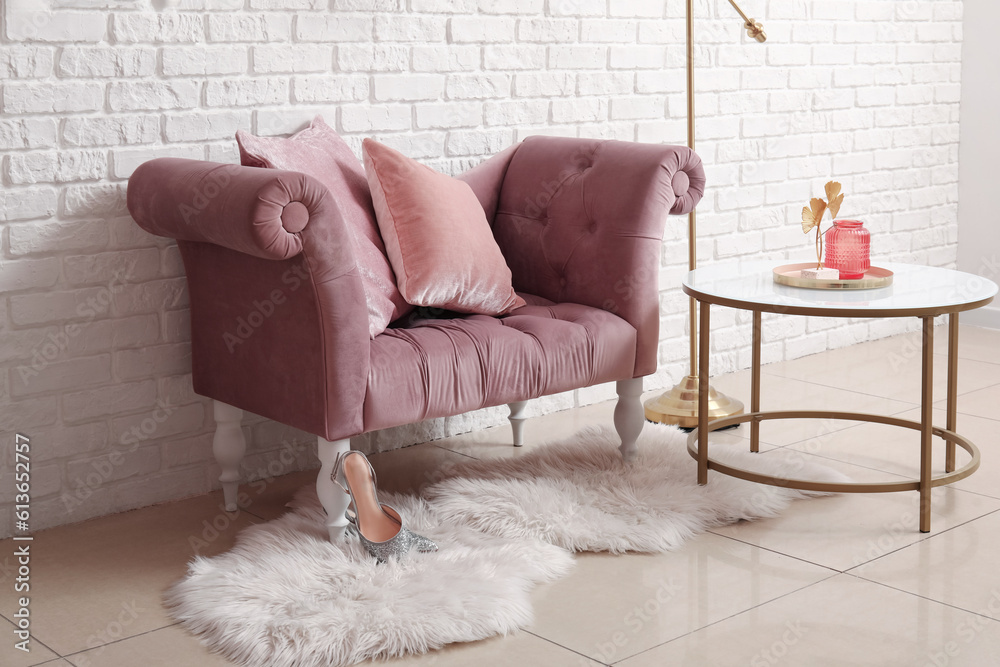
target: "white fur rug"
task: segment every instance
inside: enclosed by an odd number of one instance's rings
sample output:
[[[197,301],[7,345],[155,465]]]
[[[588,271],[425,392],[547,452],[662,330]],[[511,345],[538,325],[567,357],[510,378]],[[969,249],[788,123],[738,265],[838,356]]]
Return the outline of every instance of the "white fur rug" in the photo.
[[[214,558],[195,558],[187,576],[165,593],[165,602],[174,617],[210,647],[236,662],[247,666],[290,667],[349,665],[367,659],[425,652],[448,644],[507,634],[532,622],[529,593],[536,584],[556,579],[572,568],[572,551],[658,552],[677,548],[690,537],[710,527],[779,514],[792,500],[814,494],[753,484],[711,472],[707,486],[696,485],[694,460],[685,451],[686,436],[673,427],[645,424],[636,462],[623,464],[613,429],[588,429],[562,443],[549,445],[515,459],[475,461],[444,470],[444,479],[425,489],[421,498],[380,493],[380,498],[400,510],[409,528],[434,540],[441,550],[379,565],[354,541],[333,545],[326,539],[322,510],[311,487],[300,492],[286,516],[242,531],[233,550]],[[850,481],[828,468],[779,453],[756,455],[713,444],[713,456],[772,474],[832,481]]]

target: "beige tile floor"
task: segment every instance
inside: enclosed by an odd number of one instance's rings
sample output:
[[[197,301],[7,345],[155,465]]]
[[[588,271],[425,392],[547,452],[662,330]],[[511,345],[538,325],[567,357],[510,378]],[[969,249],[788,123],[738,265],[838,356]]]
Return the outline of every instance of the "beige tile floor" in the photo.
[[[836,496],[797,502],[779,518],[718,528],[695,539],[676,552],[659,555],[583,554],[569,577],[535,590],[536,622],[515,636],[459,645],[414,659],[388,661],[393,666],[538,665],[554,666],[773,665],[1000,665],[1000,386],[1000,331],[962,326],[959,429],[984,450],[981,471],[954,486],[935,490],[932,533],[918,533],[916,493]],[[33,650],[29,656],[13,650],[10,555],[12,541],[0,542],[0,632],[0,666],[227,665],[171,621],[158,602],[163,588],[184,574],[187,561],[196,553],[211,555],[227,550],[240,528],[276,517],[296,489],[313,482],[314,472],[291,474],[245,490],[251,502],[237,514],[224,513],[218,493],[41,532],[34,541],[32,608]],[[764,367],[764,409],[803,407],[886,413],[918,420],[919,360],[911,334]],[[917,433],[866,423],[765,422],[761,457],[783,448],[827,464],[860,480],[892,479],[916,474]],[[381,485],[396,490],[414,489],[434,478],[436,469],[459,460],[517,455],[590,424],[610,422],[614,405],[607,403],[532,419],[527,424],[527,446],[513,451],[508,428],[497,428],[373,456]],[[749,393],[748,372],[716,378],[716,387],[745,399]],[[936,397],[944,397],[944,329],[938,329]],[[718,433],[717,440],[741,441],[746,431]],[[943,403],[938,402],[934,419],[944,422]]]

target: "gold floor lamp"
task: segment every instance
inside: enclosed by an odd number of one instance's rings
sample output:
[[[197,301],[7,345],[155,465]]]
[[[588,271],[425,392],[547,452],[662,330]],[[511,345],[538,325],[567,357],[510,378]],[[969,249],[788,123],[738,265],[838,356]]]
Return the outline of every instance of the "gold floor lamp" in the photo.
[[[698,344],[696,306],[695,298],[689,298],[690,326],[690,373],[668,391],[645,402],[644,407],[646,420],[675,425],[685,428],[695,428],[698,423],[698,403],[699,387],[697,371]],[[694,78],[694,39],[693,30],[694,0],[687,0],[686,15],[688,145],[693,151],[695,147]],[[709,387],[709,415],[711,419],[723,418],[742,414],[744,409],[743,403]],[[728,0],[744,20],[748,36],[762,43],[766,41],[766,35],[761,24],[746,15],[734,0]],[[693,209],[689,214],[689,270],[695,270],[697,263],[696,246],[696,213]]]

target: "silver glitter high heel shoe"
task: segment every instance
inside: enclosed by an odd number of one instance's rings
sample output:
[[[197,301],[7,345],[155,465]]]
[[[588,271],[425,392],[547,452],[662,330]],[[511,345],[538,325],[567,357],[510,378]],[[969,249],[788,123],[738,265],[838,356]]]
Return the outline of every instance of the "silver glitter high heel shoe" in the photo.
[[[348,521],[347,532],[356,536],[370,554],[380,562],[385,562],[391,556],[404,556],[412,547],[423,553],[437,551],[437,545],[427,538],[413,533],[404,527],[402,517],[395,509],[378,501],[375,472],[367,458],[362,452],[350,451],[339,456],[331,476],[333,481],[351,496],[352,503],[345,515]]]

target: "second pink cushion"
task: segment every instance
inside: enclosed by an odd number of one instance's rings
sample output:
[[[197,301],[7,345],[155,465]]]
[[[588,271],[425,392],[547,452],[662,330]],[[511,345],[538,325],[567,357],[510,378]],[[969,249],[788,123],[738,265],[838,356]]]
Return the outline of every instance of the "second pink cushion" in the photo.
[[[371,197],[362,166],[350,148],[338,134],[318,115],[307,128],[289,138],[277,137],[258,137],[239,130],[236,136],[243,165],[301,172],[313,177],[325,185],[334,197],[351,233],[357,263],[365,293],[369,318],[369,333],[372,338],[384,331],[389,323],[412,310],[399,291],[377,227]]]
[[[408,303],[418,306],[436,307],[459,312],[492,315],[505,314],[525,303],[513,290],[511,273],[495,240],[480,202],[467,184],[435,171],[376,141],[365,139],[363,143],[364,164],[383,241],[396,276],[397,286]]]

